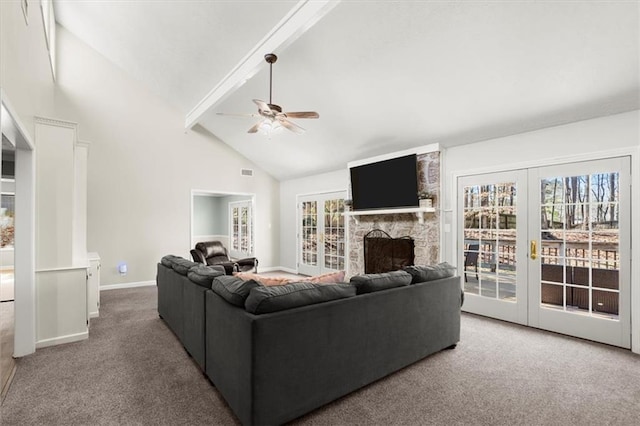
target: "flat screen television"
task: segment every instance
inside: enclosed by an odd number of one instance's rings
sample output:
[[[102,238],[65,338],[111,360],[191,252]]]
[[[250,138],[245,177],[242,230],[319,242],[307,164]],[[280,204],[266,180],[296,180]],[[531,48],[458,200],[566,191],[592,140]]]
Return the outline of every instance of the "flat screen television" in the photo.
[[[352,198],[354,210],[364,210],[398,208],[415,207],[419,206],[416,154],[363,165],[350,168]]]

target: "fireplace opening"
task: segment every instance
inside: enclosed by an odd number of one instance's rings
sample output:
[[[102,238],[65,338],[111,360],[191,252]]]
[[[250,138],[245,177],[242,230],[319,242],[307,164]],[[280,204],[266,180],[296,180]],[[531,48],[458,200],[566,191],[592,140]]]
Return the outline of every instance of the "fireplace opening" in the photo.
[[[364,236],[364,255],[365,273],[379,273],[388,272],[401,269],[405,266],[414,265],[415,256],[414,252],[415,244],[413,238],[406,236],[394,238],[384,231],[376,229],[369,232]]]

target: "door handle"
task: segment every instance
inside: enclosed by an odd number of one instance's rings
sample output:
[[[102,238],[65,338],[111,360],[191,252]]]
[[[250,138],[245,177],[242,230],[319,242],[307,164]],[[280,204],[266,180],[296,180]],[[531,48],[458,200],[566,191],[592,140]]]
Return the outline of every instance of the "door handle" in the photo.
[[[537,244],[536,240],[531,240],[530,245],[530,256],[532,260],[536,260],[538,256],[537,251]]]

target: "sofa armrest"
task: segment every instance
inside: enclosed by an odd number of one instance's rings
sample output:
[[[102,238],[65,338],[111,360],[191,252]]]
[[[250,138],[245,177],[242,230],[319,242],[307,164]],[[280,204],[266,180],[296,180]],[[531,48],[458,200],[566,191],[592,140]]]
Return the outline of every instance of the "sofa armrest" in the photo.
[[[245,258],[236,260],[236,262],[238,266],[238,270],[241,272],[250,272],[257,273],[258,265],[258,259],[254,257],[248,257],[250,258]]]

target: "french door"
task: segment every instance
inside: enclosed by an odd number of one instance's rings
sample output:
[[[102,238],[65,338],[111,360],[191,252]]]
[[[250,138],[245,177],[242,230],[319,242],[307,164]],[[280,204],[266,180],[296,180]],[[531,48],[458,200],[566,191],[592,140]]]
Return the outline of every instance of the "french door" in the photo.
[[[628,348],[630,344],[630,161],[628,157],[616,158],[465,177],[459,178],[460,234],[458,259],[466,297],[464,310],[561,333]]]
[[[308,275],[318,275],[323,273],[345,269],[345,233],[344,204],[345,192],[340,192],[317,194],[298,197],[298,273]]]
[[[253,236],[252,203],[250,199],[245,201],[229,202],[229,212],[230,238],[229,243],[230,247],[229,254],[231,258],[241,258],[253,256],[254,247]]]

